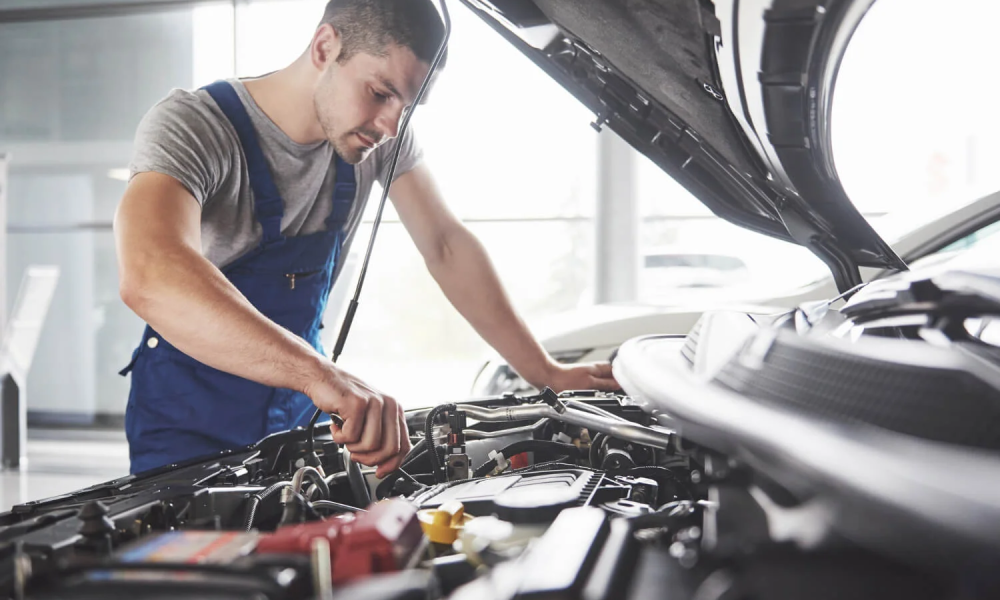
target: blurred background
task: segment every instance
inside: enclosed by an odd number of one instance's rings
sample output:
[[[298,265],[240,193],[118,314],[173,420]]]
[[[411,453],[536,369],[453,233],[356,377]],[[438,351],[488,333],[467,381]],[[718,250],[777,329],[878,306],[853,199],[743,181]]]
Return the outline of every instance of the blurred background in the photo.
[[[8,154],[6,296],[10,308],[28,265],[57,265],[60,277],[28,377],[29,428],[62,430],[62,439],[84,438],[93,430],[121,431],[129,381],[119,375],[140,335],[143,324],[120,300],[111,221],[125,187],[134,129],[145,111],[173,88],[194,88],[224,77],[260,75],[287,65],[305,49],[325,4],[324,0],[234,0],[230,2],[102,2],[103,11],[76,19],[72,7],[97,3],[78,0],[0,0],[0,153]],[[553,316],[600,303],[667,305],[747,297],[805,285],[829,272],[806,250],[759,236],[722,222],[658,169],[606,130],[598,135],[589,125],[594,115],[457,2],[451,2],[454,27],[449,60],[428,104],[418,109],[412,123],[449,204],[486,245],[519,311],[538,330]],[[962,57],[1000,55],[1000,43],[993,29],[1000,20],[1000,5],[993,0],[878,0],[858,31],[843,64],[833,106],[836,164],[851,198],[886,239],[1000,188],[1000,73],[973,70]],[[465,396],[490,350],[445,300],[390,206],[381,229],[358,316],[340,363],[411,407],[460,399]],[[610,195],[636,234],[621,244],[635,266],[636,280],[616,286],[616,273],[600,264],[598,248],[612,243],[597,216]],[[326,322],[330,348],[367,240],[373,211],[369,212],[333,296]],[[21,10],[60,7],[48,13]]]

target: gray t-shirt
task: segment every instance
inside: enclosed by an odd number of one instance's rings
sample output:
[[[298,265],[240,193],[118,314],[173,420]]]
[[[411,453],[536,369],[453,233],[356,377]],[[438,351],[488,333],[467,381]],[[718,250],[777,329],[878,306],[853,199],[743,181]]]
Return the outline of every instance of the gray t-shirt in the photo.
[[[185,186],[202,206],[201,233],[203,255],[220,269],[261,243],[262,230],[255,217],[246,159],[235,130],[208,92],[176,89],[149,110],[137,128],[130,176],[143,172],[159,172],[173,177]],[[335,177],[335,153],[331,144],[325,141],[304,145],[291,140],[257,105],[241,82],[230,79],[248,112],[277,188],[285,203],[282,231],[285,236],[300,236],[323,230],[332,207],[332,196]],[[374,181],[384,184],[392,154],[400,140],[396,139],[379,147],[368,159],[355,166],[357,197],[348,218],[346,250],[354,236]],[[422,154],[411,133],[407,131],[393,180],[417,166]]]

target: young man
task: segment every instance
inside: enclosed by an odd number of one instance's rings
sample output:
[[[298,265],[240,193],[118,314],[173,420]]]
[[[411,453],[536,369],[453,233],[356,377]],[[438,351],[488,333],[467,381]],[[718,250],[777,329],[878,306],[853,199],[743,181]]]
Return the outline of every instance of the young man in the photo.
[[[411,446],[399,403],[341,369],[318,351],[321,321],[328,294],[359,221],[373,181],[384,182],[396,143],[403,145],[389,194],[401,219],[446,296],[475,329],[531,383],[556,389],[616,389],[608,364],[561,366],[548,356],[515,313],[482,246],[445,206],[410,134],[396,141],[402,116],[409,109],[444,33],[440,18],[431,0],[331,0],[307,50],[287,68],[257,79],[222,81],[194,92],[176,90],[149,111],[137,132],[131,179],[115,219],[122,300],[149,324],[124,374],[133,374],[125,421],[133,473],[196,456],[252,444],[267,434],[306,424],[316,407],[339,415],[345,423],[332,434],[362,464],[376,467],[380,478],[398,467]]]

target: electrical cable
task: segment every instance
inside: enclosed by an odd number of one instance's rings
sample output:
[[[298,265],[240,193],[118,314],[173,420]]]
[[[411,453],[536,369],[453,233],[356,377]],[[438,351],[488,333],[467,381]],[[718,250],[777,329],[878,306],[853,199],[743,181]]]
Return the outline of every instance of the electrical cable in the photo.
[[[283,488],[292,486],[291,481],[283,481],[274,484],[262,491],[250,497],[244,524],[244,530],[248,532],[252,530],[258,508],[261,502]]]
[[[436,445],[433,436],[433,427],[434,421],[439,414],[445,411],[451,410],[455,410],[456,404],[444,404],[434,407],[429,411],[425,421],[424,438],[431,461],[432,471],[435,481],[440,481],[444,467],[438,454]]]

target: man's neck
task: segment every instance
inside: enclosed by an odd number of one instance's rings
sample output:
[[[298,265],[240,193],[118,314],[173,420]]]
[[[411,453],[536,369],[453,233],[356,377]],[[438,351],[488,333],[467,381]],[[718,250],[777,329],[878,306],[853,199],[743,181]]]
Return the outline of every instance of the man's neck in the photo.
[[[314,98],[314,80],[300,60],[283,69],[259,78],[242,81],[245,87],[261,110],[293,141],[300,144],[316,143],[325,139],[315,111]]]

